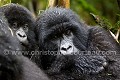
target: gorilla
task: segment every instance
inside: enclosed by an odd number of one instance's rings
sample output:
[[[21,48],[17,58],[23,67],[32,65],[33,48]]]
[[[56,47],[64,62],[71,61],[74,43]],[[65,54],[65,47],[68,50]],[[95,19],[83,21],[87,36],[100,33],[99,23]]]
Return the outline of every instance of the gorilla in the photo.
[[[71,10],[57,7],[53,8],[50,8],[44,11],[37,19],[35,24],[36,30],[37,41],[39,45],[39,50],[43,52],[42,53],[36,60],[37,65],[41,67],[51,78],[53,80],[112,80],[110,79],[115,80],[120,79],[120,60],[119,56],[115,56],[120,54],[120,46],[114,39],[110,34],[110,33],[102,28],[98,27],[90,27],[85,24],[81,22],[77,15]],[[55,52],[54,53],[54,54],[51,53]],[[105,53],[110,53],[108,54]]]
[[[41,69],[36,66],[37,65],[32,62],[27,58],[21,55],[14,55],[13,52],[15,50],[17,51],[21,49],[19,48],[21,48],[18,40],[12,35],[12,31],[11,31],[6,18],[5,17],[3,13],[0,13],[0,80],[49,80],[47,76],[43,73]]]
[[[4,5],[4,6],[0,8],[0,12],[3,12],[8,21],[10,28],[12,32],[12,35],[16,36],[18,40],[22,45],[22,50],[33,49],[34,51],[33,47],[34,49],[36,45],[35,42],[34,28],[34,24],[35,20],[31,12],[26,8],[20,5],[11,3],[11,4]]]

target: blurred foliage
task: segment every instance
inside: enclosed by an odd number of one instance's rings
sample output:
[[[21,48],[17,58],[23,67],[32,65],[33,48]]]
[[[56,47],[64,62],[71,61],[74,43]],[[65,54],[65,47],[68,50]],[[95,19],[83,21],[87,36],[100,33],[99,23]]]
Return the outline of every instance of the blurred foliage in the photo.
[[[0,0],[0,6],[2,6],[6,4],[11,3],[11,0]]]
[[[93,18],[97,24],[98,24],[102,27],[107,30],[111,30],[113,27],[111,23],[110,24],[109,20],[103,17],[101,17],[92,13],[90,13],[93,17]]]
[[[45,10],[48,3],[48,0],[11,0],[12,3],[18,3],[25,6],[34,13],[37,14],[39,14],[39,11]]]
[[[80,15],[82,18],[83,19],[90,25],[94,25],[94,23],[91,17],[90,18],[90,13],[91,13],[105,17],[105,18],[109,19],[112,24],[116,23],[117,20],[118,22],[118,16],[117,18],[116,14],[119,13],[119,9],[117,3],[117,1],[115,0],[75,0],[77,1],[71,0],[71,9],[72,9],[79,14],[80,14]],[[83,6],[86,5],[88,6]],[[75,5],[77,6],[74,6]]]

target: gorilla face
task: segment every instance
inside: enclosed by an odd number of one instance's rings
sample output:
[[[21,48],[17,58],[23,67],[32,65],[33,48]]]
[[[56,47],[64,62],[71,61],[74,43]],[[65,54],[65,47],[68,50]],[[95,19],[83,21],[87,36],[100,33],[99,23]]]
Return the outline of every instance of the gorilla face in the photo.
[[[23,46],[29,45],[29,43],[33,43],[34,45],[34,36],[35,38],[34,33],[34,26],[33,28],[35,20],[32,15],[30,11],[24,7],[20,5],[16,4],[9,4],[7,5],[6,5],[0,8],[0,11],[4,13],[6,18],[7,18],[9,25],[13,35],[17,37],[20,43],[22,43]]]
[[[26,44],[27,43],[28,45],[27,33],[28,35],[28,24],[25,24],[19,27],[17,26],[21,24],[13,23],[11,26],[12,31],[13,29],[13,33],[16,37],[17,35],[18,40],[22,43]]]
[[[64,30],[66,29],[62,29],[62,25],[61,28],[57,29],[55,29],[51,30],[55,33],[51,33],[47,35],[47,38],[50,38],[46,40],[48,41],[46,42],[51,42],[52,44],[51,45],[54,44],[52,45],[56,45],[57,49],[57,51],[64,55],[69,55],[70,54],[75,53],[79,50],[74,46],[73,40],[74,36],[71,30],[68,29]],[[50,44],[45,43],[47,44],[45,45],[50,45]]]

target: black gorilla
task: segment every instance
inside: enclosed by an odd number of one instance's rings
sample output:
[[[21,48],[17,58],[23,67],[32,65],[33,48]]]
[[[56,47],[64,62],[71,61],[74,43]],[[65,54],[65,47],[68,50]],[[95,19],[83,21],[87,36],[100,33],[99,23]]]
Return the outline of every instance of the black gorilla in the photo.
[[[79,19],[77,15],[72,11],[68,9],[60,8],[50,8],[42,13],[38,18],[36,22],[37,40],[38,40],[39,48],[42,52],[43,51],[42,55],[39,56],[39,59],[36,59],[36,63],[46,71],[50,77],[54,80],[111,80],[120,79],[119,74],[120,76],[120,67],[118,67],[120,64],[119,58],[111,56],[107,56],[105,53],[110,51],[110,53],[114,52],[118,55],[120,53],[120,49],[119,45],[108,32],[101,28],[97,27],[89,27],[83,23],[79,21]],[[54,55],[50,53],[51,50],[51,52],[55,51]],[[46,51],[49,51],[50,54],[46,54]],[[100,52],[105,52],[103,53],[105,54],[100,54]],[[74,56],[74,53],[78,53],[76,54]],[[96,51],[96,54],[93,53]],[[117,59],[117,62],[114,61]],[[91,54],[87,53],[90,52]],[[61,54],[63,55],[58,55]]]
[[[19,41],[22,45],[22,50],[28,50],[26,49],[30,50],[28,49],[32,50],[30,49],[34,50],[35,46],[36,46],[35,41],[34,28],[34,24],[35,20],[31,12],[26,8],[20,5],[11,3],[12,4],[8,4],[0,8],[0,12],[3,12],[8,21],[10,28],[12,31],[12,35],[16,36]]]
[[[35,64],[25,57],[21,55],[14,55],[13,51],[14,52],[16,50],[20,50],[20,46],[18,40],[17,41],[16,37],[12,36],[12,33],[8,25],[7,21],[4,16],[3,13],[0,13],[0,80],[50,80],[47,77]]]

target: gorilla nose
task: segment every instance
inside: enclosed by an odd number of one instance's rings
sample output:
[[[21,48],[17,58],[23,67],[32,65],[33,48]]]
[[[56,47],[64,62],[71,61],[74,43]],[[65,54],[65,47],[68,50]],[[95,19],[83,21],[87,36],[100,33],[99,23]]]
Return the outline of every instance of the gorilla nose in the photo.
[[[72,44],[68,43],[63,43],[65,44],[61,44],[60,49],[60,53],[64,55],[69,55],[69,54],[73,53],[73,48],[74,48]]]

